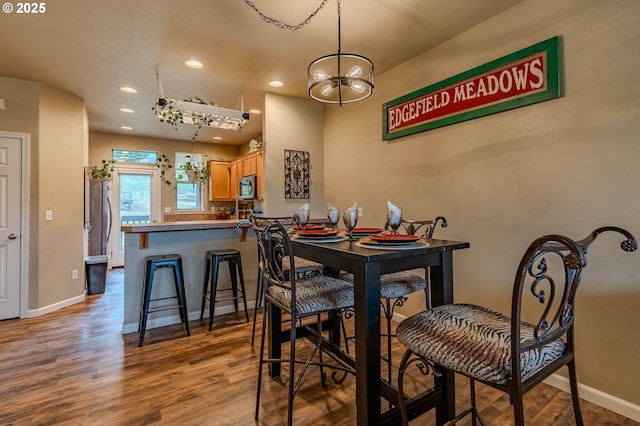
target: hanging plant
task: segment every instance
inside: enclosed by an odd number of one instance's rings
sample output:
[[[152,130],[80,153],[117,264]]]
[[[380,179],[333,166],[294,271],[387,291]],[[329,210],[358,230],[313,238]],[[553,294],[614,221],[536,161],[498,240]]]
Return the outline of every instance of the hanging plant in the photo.
[[[167,178],[166,173],[166,169],[173,169],[173,165],[172,165],[170,160],[165,154],[160,154],[156,159],[154,166],[160,169],[160,175],[162,182],[171,187],[175,188],[175,184]]]
[[[116,160],[102,160],[102,166],[91,166],[86,169],[90,179],[99,180],[103,180],[107,181],[112,179],[113,174],[114,170],[114,166],[113,166],[116,162]]]
[[[189,182],[195,185],[196,183],[203,184],[206,182],[209,177],[209,169],[207,165],[208,161],[204,160],[202,165],[195,157],[192,161],[191,155],[186,155],[187,161],[178,168],[177,180],[182,180],[186,178]],[[209,157],[205,154],[203,154],[204,159]]]
[[[185,124],[185,119],[187,124],[192,124],[195,130],[191,139],[194,143],[202,126],[210,126],[216,117],[203,113],[190,110],[185,118],[185,111],[176,107],[177,100],[165,98],[160,98],[153,108],[157,117],[161,122],[165,122],[173,126],[177,130],[179,124]],[[193,97],[182,100],[186,102],[202,105],[218,106],[212,102],[207,103],[198,97]]]

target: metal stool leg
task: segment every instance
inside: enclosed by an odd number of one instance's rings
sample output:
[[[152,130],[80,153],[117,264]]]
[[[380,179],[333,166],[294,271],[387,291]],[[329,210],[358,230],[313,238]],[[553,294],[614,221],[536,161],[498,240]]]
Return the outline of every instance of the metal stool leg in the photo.
[[[206,255],[204,272],[202,298],[200,319],[204,318],[203,317],[207,298],[210,299],[209,287],[210,287],[211,260],[211,256],[208,254]]]
[[[213,254],[212,259],[213,270],[212,277],[210,295],[209,299],[210,303],[209,312],[209,331],[213,330],[212,329],[214,317],[215,305],[217,290],[218,277],[220,261],[220,257]]]
[[[184,325],[186,334],[188,336],[190,336],[188,312],[186,301],[186,296],[184,282],[184,277],[182,264],[182,260],[178,258],[177,262],[177,266],[173,266],[174,272],[174,277],[176,285],[176,290],[178,299],[180,315]]]
[[[240,284],[240,291],[242,294],[243,303],[247,322],[249,322],[249,317],[247,305],[246,295],[244,281],[243,270],[242,266],[241,257],[239,253],[237,259],[237,265],[236,263]]]
[[[237,280],[238,282],[237,271],[237,264],[235,256],[234,258],[230,258],[227,262],[228,262],[228,267],[230,276],[232,296],[234,307],[236,314],[238,311],[238,285]]]
[[[144,286],[143,284],[142,305],[140,314],[139,329],[140,336],[139,339],[139,347],[142,346],[145,336],[148,313],[150,301],[153,280],[155,271],[155,267],[152,266],[151,262],[147,262],[146,272],[145,277]]]

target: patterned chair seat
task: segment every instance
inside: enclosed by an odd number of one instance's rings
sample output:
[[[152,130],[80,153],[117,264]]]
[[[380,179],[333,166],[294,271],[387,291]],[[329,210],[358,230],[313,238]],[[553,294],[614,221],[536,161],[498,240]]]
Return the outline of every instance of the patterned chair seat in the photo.
[[[380,294],[381,298],[390,299],[401,298],[408,294],[421,290],[425,290],[427,287],[427,280],[423,277],[417,274],[406,271],[404,271],[381,275]],[[353,274],[345,272],[339,275],[340,279],[348,282],[353,283],[354,278]]]
[[[319,273],[323,271],[324,265],[316,262],[295,256],[294,255],[295,269],[296,273],[300,275],[306,275],[310,273]],[[289,271],[290,265],[285,262],[282,266],[284,271]]]
[[[296,281],[296,309],[299,316],[303,316],[316,313],[336,310],[351,307],[354,302],[353,286],[349,283],[338,279],[325,276],[309,276]],[[268,294],[279,303],[290,306],[292,301],[292,294],[290,280],[280,285],[273,285],[268,288]]]
[[[420,355],[436,364],[461,373],[475,379],[502,385],[507,384],[507,378],[511,376],[511,319],[503,314],[480,306],[461,304],[453,304],[435,307],[412,316],[401,322],[396,331],[397,339],[413,352]],[[562,339],[555,339],[541,347],[521,353],[521,363],[522,380],[526,379],[561,356],[565,352],[566,344]],[[521,327],[521,342],[534,340],[534,325],[522,322]]]

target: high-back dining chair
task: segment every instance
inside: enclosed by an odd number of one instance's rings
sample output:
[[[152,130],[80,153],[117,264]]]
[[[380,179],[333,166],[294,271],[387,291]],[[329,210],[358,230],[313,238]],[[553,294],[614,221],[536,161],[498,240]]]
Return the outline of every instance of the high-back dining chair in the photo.
[[[583,424],[579,403],[574,352],[574,319],[576,295],[587,260],[587,250],[599,234],[608,231],[619,232],[627,238],[619,245],[626,252],[637,250],[637,240],[628,231],[615,227],[603,227],[595,230],[587,237],[578,241],[559,235],[547,235],[534,240],[524,254],[517,269],[513,287],[511,317],[484,307],[467,304],[451,304],[438,306],[412,316],[401,322],[396,331],[398,339],[407,349],[399,366],[398,389],[399,403],[404,425],[408,424],[408,414],[405,408],[403,382],[407,367],[416,362],[424,374],[431,368],[437,376],[440,366],[469,377],[471,386],[471,406],[456,417],[451,424],[470,414],[474,425],[478,419],[483,424],[475,405],[475,380],[509,394],[515,417],[514,424],[524,425],[523,395],[565,364],[568,368],[574,413],[577,426]],[[527,322],[524,318],[534,318],[534,322]]]
[[[293,424],[293,398],[309,365],[319,365],[323,387],[325,383],[324,367],[353,373],[352,369],[342,361],[328,352],[337,364],[327,364],[323,362],[322,335],[322,314],[333,313],[338,314],[353,306],[354,296],[353,287],[350,283],[324,275],[312,275],[300,277],[290,271],[295,270],[295,257],[287,230],[280,224],[272,224],[257,233],[261,255],[263,260],[264,294],[265,311],[263,315],[255,415],[256,422],[259,412],[263,365],[267,363],[280,363],[287,362],[289,366],[289,383],[287,425]],[[276,307],[283,313],[290,316],[289,358],[265,359],[264,351],[267,322],[270,304]],[[296,360],[297,327],[302,325],[302,318],[316,317],[316,321],[309,325],[305,325],[306,331],[316,336],[314,349],[306,360]],[[301,372],[296,378],[295,367],[297,363],[305,364]],[[318,362],[313,361],[317,352]]]
[[[386,330],[386,337],[387,349],[386,354],[387,368],[387,378],[390,383],[392,380],[392,339],[394,335],[392,332],[392,320],[396,306],[402,306],[407,299],[409,294],[420,291],[425,291],[425,305],[428,310],[431,306],[431,302],[427,278],[415,273],[408,271],[401,271],[393,273],[381,275],[380,292],[381,304],[385,320]],[[424,220],[420,221],[412,220],[402,220],[400,224],[407,234],[415,235],[421,230],[420,237],[431,239],[439,221],[444,229],[448,224],[446,218],[439,216],[432,220]],[[353,274],[349,273],[342,273],[339,278],[353,283]],[[385,223],[385,229],[389,229],[389,224]]]
[[[280,224],[287,229],[296,224],[297,220],[295,216],[275,216],[271,217],[257,216],[252,214],[249,219],[249,222],[243,222],[238,225],[239,226],[245,223],[251,226],[255,233],[259,241],[260,235],[269,225]],[[263,264],[263,259],[258,240],[258,278],[256,286],[256,293],[253,320],[251,346],[254,345],[258,309],[262,304]],[[323,269],[323,265],[299,257],[295,257],[295,269],[296,273],[302,276],[316,274],[321,274]],[[287,264],[283,266],[288,271],[289,265]]]

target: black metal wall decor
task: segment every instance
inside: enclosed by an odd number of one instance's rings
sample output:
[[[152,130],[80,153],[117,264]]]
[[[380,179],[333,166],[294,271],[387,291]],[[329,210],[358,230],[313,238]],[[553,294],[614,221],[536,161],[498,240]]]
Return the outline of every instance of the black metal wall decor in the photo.
[[[310,156],[308,151],[284,150],[285,182],[285,199],[309,199],[309,193],[310,181],[309,177],[310,163]]]

